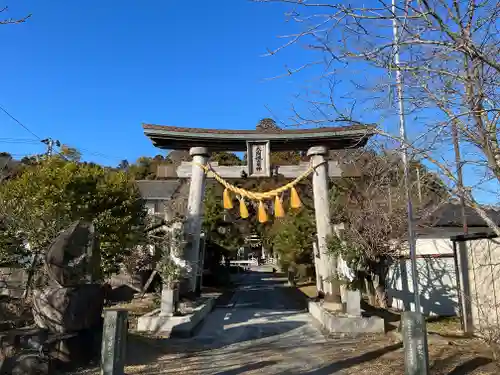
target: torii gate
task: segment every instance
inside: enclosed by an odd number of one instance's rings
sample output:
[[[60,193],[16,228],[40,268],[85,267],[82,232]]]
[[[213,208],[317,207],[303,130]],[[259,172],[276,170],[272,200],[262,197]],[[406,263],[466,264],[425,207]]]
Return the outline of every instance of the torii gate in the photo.
[[[328,279],[337,277],[337,259],[326,254],[327,246],[327,238],[332,229],[329,208],[329,177],[345,177],[346,173],[337,162],[325,160],[329,150],[352,149],[365,146],[369,138],[375,134],[375,128],[367,126],[328,127],[294,130],[269,129],[265,131],[251,130],[224,130],[189,128],[143,124],[144,132],[151,140],[156,147],[168,150],[189,150],[193,162],[183,162],[177,169],[177,177],[182,178],[190,177],[190,188],[188,202],[186,226],[188,237],[184,257],[194,266],[190,279],[190,291],[196,291],[199,260],[199,251],[205,179],[215,177],[212,172],[207,172],[199,166],[207,166],[210,153],[220,151],[247,152],[248,166],[219,166],[212,162],[211,169],[222,178],[240,178],[243,171],[250,177],[270,177],[272,173],[270,161],[271,146],[274,151],[306,150],[311,162],[297,165],[279,166],[279,173],[288,178],[294,178],[304,173],[312,164],[314,204],[317,233],[317,246],[318,252],[314,258],[318,281],[318,292],[324,293],[326,299],[336,303],[341,302],[339,287]]]

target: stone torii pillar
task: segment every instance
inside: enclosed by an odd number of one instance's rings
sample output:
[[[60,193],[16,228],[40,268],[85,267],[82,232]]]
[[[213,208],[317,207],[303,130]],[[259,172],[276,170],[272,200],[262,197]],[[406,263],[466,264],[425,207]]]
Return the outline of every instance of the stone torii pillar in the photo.
[[[327,253],[327,238],[332,232],[331,220],[329,206],[329,182],[328,163],[326,159],[328,152],[328,148],[323,146],[316,146],[309,149],[306,155],[310,156],[314,170],[312,179],[313,183],[313,187],[315,214],[317,230],[317,245],[319,257],[315,256],[314,259],[317,264],[317,269],[320,274],[319,278],[322,282],[322,290],[318,290],[325,294],[325,302],[331,303],[331,309],[342,309],[342,303],[340,297],[340,290],[337,281],[331,279],[337,279],[337,262],[336,258]]]
[[[192,268],[189,279],[188,291],[198,293],[198,285],[197,281],[200,270],[200,262],[204,262],[200,257],[200,240],[203,211],[203,200],[204,196],[206,175],[204,170],[198,164],[207,165],[209,157],[208,149],[204,147],[192,147],[190,150],[190,156],[192,156],[192,166],[187,211],[185,234],[187,243],[184,250],[184,259],[189,262]]]

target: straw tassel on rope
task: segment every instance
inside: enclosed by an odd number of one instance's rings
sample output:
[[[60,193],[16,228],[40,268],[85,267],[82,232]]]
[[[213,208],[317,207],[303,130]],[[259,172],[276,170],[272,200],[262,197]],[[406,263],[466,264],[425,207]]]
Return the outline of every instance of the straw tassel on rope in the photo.
[[[240,217],[244,219],[248,218],[249,216],[248,210],[245,203],[243,198],[241,196],[240,201]]]
[[[292,186],[290,190],[290,206],[295,209],[301,207],[302,203],[298,194],[294,186]]]
[[[264,223],[268,221],[268,218],[267,213],[263,202],[262,199],[259,203],[258,212],[258,219],[260,223]]]
[[[312,165],[304,172],[292,181],[282,186],[267,192],[252,192],[231,184],[225,180],[212,169],[210,165],[207,166],[197,163],[192,164],[197,165],[207,173],[211,171],[214,177],[225,189],[223,193],[223,203],[224,209],[228,210],[233,208],[232,194],[236,195],[239,201],[240,214],[241,218],[245,219],[249,217],[249,213],[245,202],[245,198],[252,201],[259,201],[258,214],[258,218],[259,222],[264,223],[268,221],[268,216],[263,201],[274,199],[274,211],[275,217],[285,217],[285,212],[279,195],[290,189],[290,207],[296,209],[301,207],[302,203],[295,187],[297,183],[305,178],[314,171]]]
[[[233,208],[233,204],[231,196],[230,191],[226,188],[223,193],[223,205],[224,209],[228,210]]]
[[[283,207],[281,201],[280,197],[278,195],[275,197],[274,210],[275,217],[277,217],[281,218],[285,216],[285,212]]]

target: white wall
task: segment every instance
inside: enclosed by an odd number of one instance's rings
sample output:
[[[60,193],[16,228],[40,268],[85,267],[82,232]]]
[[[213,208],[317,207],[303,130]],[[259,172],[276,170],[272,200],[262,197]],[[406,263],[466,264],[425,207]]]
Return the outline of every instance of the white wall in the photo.
[[[452,257],[440,258],[430,258],[426,257],[417,259],[418,285],[421,303],[421,311],[424,315],[431,316],[453,316],[458,314],[458,300],[456,288],[456,282],[454,260]],[[402,259],[397,261],[390,269],[387,281],[387,290],[389,301],[393,308],[403,311],[411,309],[414,312],[414,302],[411,263],[409,259]]]
[[[423,314],[433,316],[433,315],[450,316],[459,314],[458,297],[456,282],[455,262],[453,256],[453,244],[449,237],[462,233],[462,228],[429,228],[418,234],[416,243],[417,263],[417,277]],[[414,310],[413,285],[412,280],[411,263],[409,259],[400,259],[391,267],[387,280],[387,291],[392,307],[401,310]],[[488,228],[470,228],[469,233],[487,232]],[[408,255],[408,250],[401,253]],[[475,247],[480,246],[477,241]],[[469,278],[473,279],[472,273]],[[498,250],[500,258],[500,247]]]
[[[455,266],[453,255],[453,245],[449,237],[461,233],[461,228],[433,229],[419,233],[416,243],[417,263],[417,277],[421,303],[421,312],[428,316],[453,316],[459,313]],[[387,290],[389,301],[393,308],[403,311],[410,309],[414,312],[414,304],[411,262],[408,258],[397,260],[390,269],[387,280]],[[403,254],[408,255],[408,251],[402,251]]]

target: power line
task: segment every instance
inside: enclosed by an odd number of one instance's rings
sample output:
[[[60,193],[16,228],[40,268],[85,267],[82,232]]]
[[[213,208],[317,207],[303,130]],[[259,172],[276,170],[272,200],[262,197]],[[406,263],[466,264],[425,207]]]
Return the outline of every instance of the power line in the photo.
[[[16,118],[12,115],[4,108],[1,106],[0,105],[0,110],[2,111],[9,117],[19,125],[22,127],[31,134],[41,141],[41,138],[32,131],[26,126],[22,123]]]
[[[75,148],[83,153],[90,155],[99,157],[110,160],[120,160],[118,161],[125,159],[122,157],[118,157],[101,153],[97,152],[94,152],[88,149],[75,147]]]
[[[25,141],[40,142],[36,139],[28,138],[20,138],[4,137],[0,137],[0,141]]]
[[[27,139],[23,139],[5,138],[0,138],[0,143],[13,144],[31,144],[33,145],[38,144],[41,142],[39,140]]]
[[[42,139],[16,118],[5,109],[4,107],[0,106],[0,110],[2,111],[19,125],[35,137],[41,142],[47,145],[47,149],[46,154],[47,156],[51,156],[53,151],[53,147],[55,146],[60,147],[61,143],[57,140],[54,140],[51,138]]]
[[[47,145],[47,155],[51,155],[53,151],[54,146],[60,147],[63,143],[57,140],[50,138],[43,139],[36,134],[20,121],[5,109],[4,107],[0,106],[0,110],[37,139],[37,140],[26,139],[24,140],[12,138],[0,138],[0,143],[30,144],[36,144],[36,142],[41,142]],[[94,156],[116,161],[117,160],[122,160],[123,158],[107,155],[102,153],[94,152],[90,150],[82,148],[74,147],[78,150]]]

